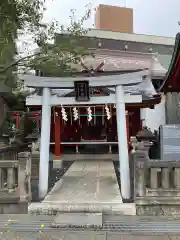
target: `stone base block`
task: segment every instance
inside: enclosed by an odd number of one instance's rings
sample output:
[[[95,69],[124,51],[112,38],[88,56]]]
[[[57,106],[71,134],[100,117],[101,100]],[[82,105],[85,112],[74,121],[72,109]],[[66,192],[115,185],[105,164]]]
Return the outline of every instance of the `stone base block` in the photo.
[[[52,222],[52,227],[70,227],[74,226],[79,227],[91,227],[95,226],[98,227],[102,227],[102,213],[60,213],[54,220],[53,224]]]
[[[54,159],[53,162],[53,168],[56,169],[61,169],[63,164],[63,159]]]
[[[119,205],[112,206],[112,213],[116,214],[121,215],[133,216],[136,215],[136,207],[134,203],[123,203],[121,204],[117,204]]]
[[[137,215],[146,216],[168,216],[179,217],[180,215],[180,205],[170,205],[160,204],[152,205],[148,204],[150,205],[136,205],[136,213]]]
[[[23,202],[25,203],[19,203],[15,204],[11,203],[6,203],[8,204],[4,203],[0,204],[0,214],[27,214],[28,212],[28,202]]]

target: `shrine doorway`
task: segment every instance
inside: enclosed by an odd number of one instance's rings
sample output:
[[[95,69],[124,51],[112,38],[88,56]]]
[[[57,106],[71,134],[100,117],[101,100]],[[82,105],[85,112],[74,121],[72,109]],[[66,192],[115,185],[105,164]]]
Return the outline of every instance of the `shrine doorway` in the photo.
[[[129,125],[129,136],[136,136],[136,135],[142,128],[142,124],[140,116],[140,108],[128,107],[128,111]]]
[[[89,122],[87,111],[87,106],[78,107],[79,118],[76,121],[73,116],[73,107],[64,107],[67,115],[67,121],[64,121],[61,113],[62,107],[56,107],[55,110],[58,115],[59,119],[54,122],[54,115],[52,112],[51,125],[51,150],[54,154],[55,148],[55,135],[60,134],[61,144],[60,146],[62,154],[71,154],[75,153],[88,154],[94,153],[99,154],[107,154],[112,149],[114,153],[118,153],[117,129],[115,109],[111,112],[111,116],[108,120],[106,115],[105,110],[106,105],[101,105],[97,106],[91,106],[92,112],[92,118]],[[61,124],[59,133],[56,132],[56,127],[57,121]],[[110,147],[109,141],[112,142],[112,146]]]
[[[115,143],[111,145],[110,150],[113,153],[118,153],[118,147],[116,143],[118,142],[117,137],[116,109],[113,105],[109,105],[111,109],[111,117],[108,121],[104,109],[106,105],[99,105],[92,109],[93,117],[92,115],[92,120],[88,123],[87,106],[79,108],[80,114],[80,118],[76,121],[74,120],[72,114],[73,107],[67,107],[66,112],[68,117],[68,121],[66,123],[62,118],[61,109],[60,105],[55,108],[59,116],[60,128],[60,133],[59,133],[61,141],[60,149],[62,154],[72,154],[77,153],[76,145],[74,143],[86,142],[88,144],[83,144],[78,146],[78,153],[86,154],[97,153],[101,154],[105,154],[109,152],[109,147],[106,143],[111,142]],[[130,140],[130,136],[135,136],[141,128],[140,112],[140,108],[131,107],[127,107],[128,118],[128,122],[127,131]],[[51,138],[50,151],[55,154],[55,124],[53,108],[52,107],[51,120]],[[41,107],[32,107],[31,111],[31,115],[36,112],[40,113]],[[36,121],[38,121],[38,128],[40,132],[40,114],[38,114]],[[99,143],[102,142],[102,144]]]

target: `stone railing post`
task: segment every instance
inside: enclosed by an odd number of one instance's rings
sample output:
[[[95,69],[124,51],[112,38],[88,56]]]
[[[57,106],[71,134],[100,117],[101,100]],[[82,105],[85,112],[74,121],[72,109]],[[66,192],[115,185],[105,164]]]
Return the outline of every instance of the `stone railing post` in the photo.
[[[133,153],[137,150],[136,149],[138,142],[136,137],[132,136],[130,137],[130,141],[132,148],[131,153]]]
[[[177,166],[174,170],[174,180],[175,188],[180,190],[180,168],[177,168]]]
[[[12,168],[8,168],[7,171],[7,185],[8,189],[14,189],[15,187],[15,168],[11,167]]]
[[[169,180],[170,173],[170,169],[168,168],[163,168],[161,169],[162,175],[162,187],[165,189],[169,189],[170,187],[170,178]]]
[[[3,188],[4,184],[4,180],[3,171],[0,167],[0,189]]]
[[[19,167],[18,172],[18,184],[20,196],[20,202],[24,202],[32,200],[31,199],[31,153],[29,152],[22,152],[18,154]]]
[[[161,168],[159,168],[151,167],[150,170],[150,188],[155,189],[159,188],[158,187],[158,172],[161,172]]]
[[[146,153],[142,151],[136,151],[133,155],[135,167],[134,168],[134,186],[135,200],[136,198],[137,197],[144,197],[146,194],[146,179],[147,161],[148,161]]]

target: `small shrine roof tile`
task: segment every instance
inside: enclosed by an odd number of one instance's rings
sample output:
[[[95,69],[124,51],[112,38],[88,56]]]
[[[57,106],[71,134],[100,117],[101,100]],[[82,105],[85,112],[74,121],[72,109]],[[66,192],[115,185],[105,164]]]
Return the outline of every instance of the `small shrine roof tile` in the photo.
[[[166,70],[161,64],[155,54],[150,53],[144,54],[146,53],[138,53],[122,51],[118,51],[105,49],[94,49],[90,50],[94,53],[94,57],[90,56],[86,56],[83,61],[83,63],[87,68],[95,70],[103,61],[104,65],[100,68],[100,70],[104,69],[104,72],[117,71],[122,71],[144,69],[148,69],[150,70],[152,75],[157,76],[163,76],[166,74]],[[82,67],[80,63],[79,65],[74,65],[78,72],[83,70],[83,65]]]

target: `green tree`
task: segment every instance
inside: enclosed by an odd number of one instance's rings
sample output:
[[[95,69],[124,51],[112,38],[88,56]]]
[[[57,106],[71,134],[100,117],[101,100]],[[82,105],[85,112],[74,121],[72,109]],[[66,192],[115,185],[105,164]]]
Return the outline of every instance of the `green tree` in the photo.
[[[90,54],[86,47],[82,47],[84,39],[87,29],[84,29],[83,24],[89,17],[91,13],[89,6],[86,7],[86,11],[83,17],[79,19],[76,19],[76,11],[71,9],[70,20],[70,24],[67,28],[55,21],[46,25],[42,21],[45,8],[45,0],[1,0],[0,7],[0,30],[0,38],[2,39],[2,43],[0,43],[0,78],[8,82],[8,74],[12,76],[13,74],[13,83],[16,82],[18,69],[24,72],[30,69],[39,69],[49,75],[59,75],[70,74],[74,71],[73,64],[79,63],[84,55]],[[18,55],[16,49],[16,41],[25,33],[26,35],[30,34],[34,42],[38,47],[38,52],[32,54],[30,52],[25,56]]]

